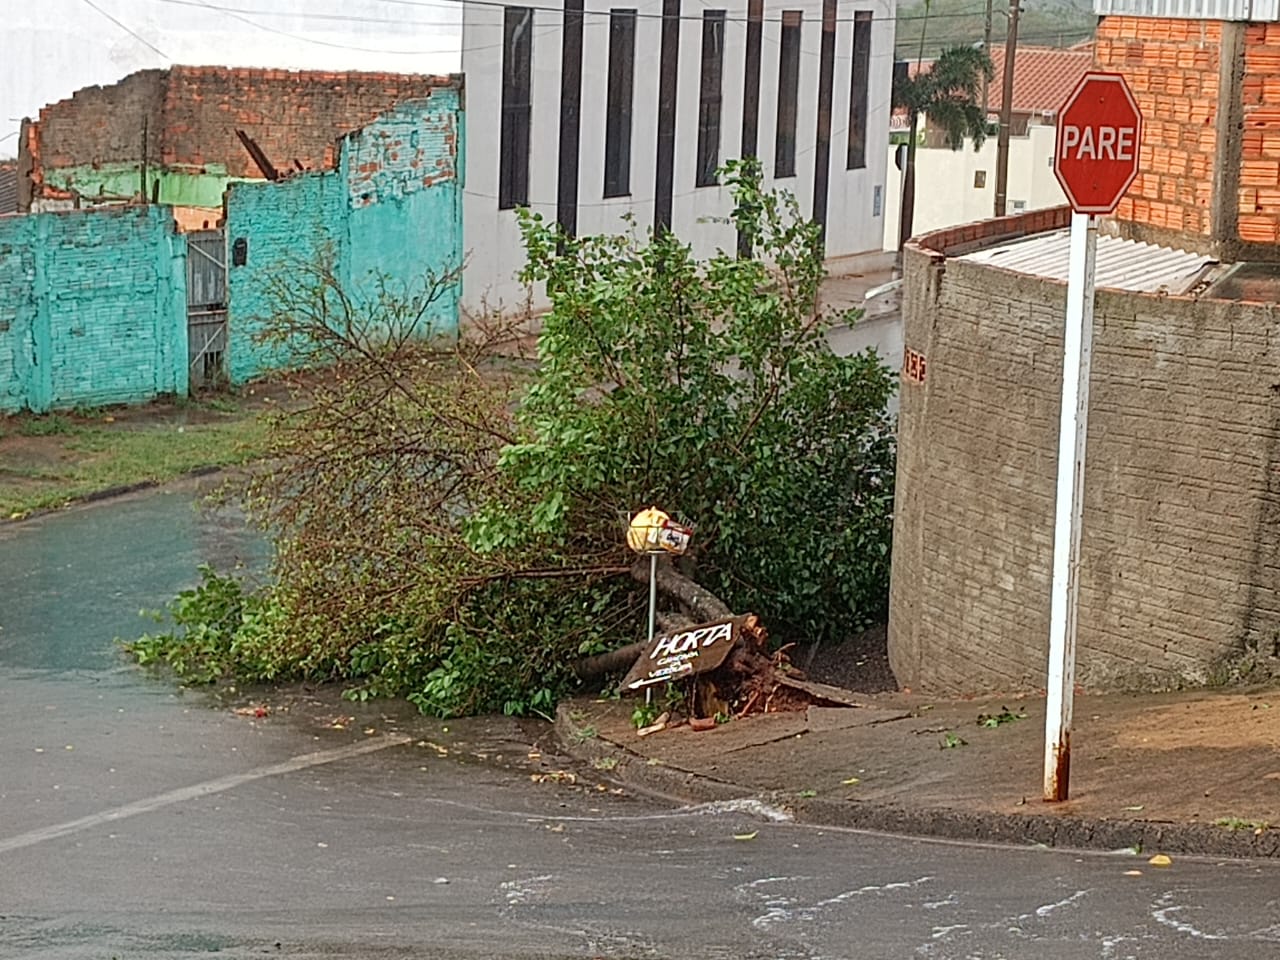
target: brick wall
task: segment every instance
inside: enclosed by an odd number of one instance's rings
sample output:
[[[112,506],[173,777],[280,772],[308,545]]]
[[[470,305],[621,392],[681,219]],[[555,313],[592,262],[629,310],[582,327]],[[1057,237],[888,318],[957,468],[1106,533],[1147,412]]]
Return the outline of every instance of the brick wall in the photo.
[[[1280,625],[1280,349],[1274,338],[1280,307],[1105,292],[1097,300],[1082,554],[1078,678],[1089,689],[1202,682],[1215,662],[1249,642],[1272,643]],[[956,241],[926,237],[905,254],[905,347],[925,357],[924,378],[903,376],[889,632],[890,660],[899,683],[944,692],[1043,688],[1047,645],[1064,287],[983,265],[946,259],[933,249]]]
[[[0,409],[41,411],[87,405],[145,401],[161,394],[187,392],[185,244],[167,211],[152,206],[41,214],[0,220]]]
[[[156,146],[163,123],[161,111],[167,72],[162,70],[147,70],[134,73],[114,85],[83,88],[68,98],[43,108],[38,119],[38,155],[41,168],[107,164],[119,161],[137,162],[142,154],[145,125],[148,145],[147,159],[155,163],[159,158]]]
[[[359,308],[376,301],[380,279],[391,292],[412,297],[426,289],[431,277],[446,275],[460,266],[462,251],[461,190],[457,174],[462,124],[460,90],[441,86],[428,97],[402,103],[341,140],[337,170],[301,175],[276,183],[237,183],[227,193],[227,237],[232,248],[241,239],[247,246],[247,263],[229,268],[230,377],[235,382],[299,362],[300,344],[264,344],[258,339],[282,304],[282,278],[302,276],[322,260],[328,260],[335,278]],[[458,292],[456,283],[424,313],[419,335],[457,328]],[[291,296],[308,295],[303,285],[284,284],[292,288]]]
[[[1108,16],[1100,19],[1094,51],[1099,68],[1124,74],[1144,115],[1144,141],[1140,150],[1140,172],[1116,212],[1117,219],[1149,227],[1210,237],[1212,233],[1211,207],[1213,198],[1214,162],[1218,139],[1215,123],[1219,107],[1220,45],[1223,25],[1210,21]]]
[[[367,124],[398,101],[429,96],[432,90],[450,80],[432,76],[383,73],[328,73],[212,67],[174,67],[170,72],[164,96],[164,123],[160,157],[163,164],[200,167],[209,162],[225,163],[228,176],[257,177],[261,175],[236,137],[235,129],[245,129],[281,171],[295,169],[295,160],[305,169],[326,169],[334,166],[336,141],[341,135]]]
[[[11,412],[26,407],[32,373],[34,325],[36,313],[35,290],[35,261],[32,237],[32,217],[7,217],[0,219],[0,411]]]
[[[297,345],[263,342],[258,338],[270,327],[273,316],[292,301],[281,292],[287,289],[311,293],[300,274],[323,261],[337,267],[344,224],[345,190],[336,170],[296,177],[277,183],[235,183],[227,191],[226,231],[229,251],[242,242],[245,248],[245,263],[238,264],[233,257],[228,267],[228,345],[226,367],[232,383],[241,383],[272,370],[286,368],[297,364]]]
[[[217,200],[228,179],[263,177],[234,132],[241,128],[254,139],[281,173],[334,167],[337,140],[402,100],[427,96],[438,87],[457,83],[454,79],[424,75],[177,66],[165,71],[153,70],[138,72],[111,86],[85,88],[69,98],[44,108],[23,151],[32,156],[38,194],[59,200],[70,187],[91,198],[106,184],[108,193],[131,195],[137,190],[146,127],[146,159],[150,174],[216,175],[222,181],[213,195]],[[199,200],[185,194],[171,182],[161,178],[161,200],[185,204],[205,203],[210,189],[203,189]]]
[[[1280,240],[1280,24],[1250,24],[1247,28],[1244,56],[1244,73],[1241,92],[1243,129],[1241,149],[1241,169],[1239,185],[1239,238],[1248,243],[1274,244]]]

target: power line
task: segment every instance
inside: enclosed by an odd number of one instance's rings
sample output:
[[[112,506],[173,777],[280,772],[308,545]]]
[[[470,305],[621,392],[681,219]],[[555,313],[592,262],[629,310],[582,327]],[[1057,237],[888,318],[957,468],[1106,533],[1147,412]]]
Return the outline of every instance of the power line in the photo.
[[[245,7],[231,7],[206,0],[154,0],[157,2],[218,12],[260,30],[306,43],[359,52],[416,56],[445,54],[455,52],[475,52],[501,47],[501,42],[465,47],[424,50],[392,50],[351,45],[300,35],[258,22],[250,17],[279,17],[392,25],[453,26],[449,21],[400,20],[392,18],[313,12],[286,13],[276,10]],[[439,9],[470,5],[499,8],[508,6],[498,0],[380,0],[380,2],[418,8]],[[933,19],[949,17],[967,17],[975,15],[966,11],[931,15]],[[532,6],[535,11],[562,13],[562,8],[545,6]],[[658,13],[636,13],[638,18],[667,19],[665,15]],[[609,17],[610,11],[584,11],[584,16]],[[700,21],[700,16],[682,14],[672,19]],[[924,16],[899,17],[899,21],[924,20]],[[747,23],[746,18],[728,18],[730,22]],[[804,55],[817,56],[816,50],[801,50]],[[854,22],[853,18],[843,18],[836,22]],[[872,17],[882,21],[888,18]]]
[[[447,27],[456,25],[457,21],[445,20],[410,20],[392,17],[373,17],[336,13],[310,12],[286,12],[259,8],[231,7],[220,4],[201,2],[201,0],[152,0],[156,2],[187,7],[202,8],[227,14],[240,14],[248,16],[260,16],[295,19],[380,24],[395,26],[414,25]]]
[[[406,23],[432,24],[432,21],[408,21],[348,14],[315,13],[303,11],[287,13],[279,10],[228,6],[203,0],[158,0],[158,2],[201,7],[233,15],[251,15],[354,22],[397,24]],[[443,9],[469,6],[502,9],[512,5],[501,0],[377,0],[383,3],[416,8]],[[917,20],[961,18],[975,16],[973,12],[957,11],[928,15],[913,15],[896,17],[872,16],[868,18],[845,17],[836,19],[836,23],[851,23],[858,19],[870,19],[876,21],[912,22]],[[636,19],[671,20],[701,22],[703,18],[700,14],[680,14],[669,16],[665,14],[635,11]],[[519,5],[534,11],[561,14],[565,12],[563,7],[525,3]],[[611,10],[585,10],[580,13],[585,17],[610,17]],[[745,16],[725,17],[727,23],[749,23]],[[780,23],[781,14],[775,18],[764,18],[764,23]]]
[[[83,2],[116,26],[133,37],[165,60],[170,60],[171,58],[149,41],[95,3],[94,0],[83,0]]]
[[[291,39],[324,47],[370,53],[403,56],[419,56],[434,55],[454,52],[451,50],[388,50],[384,48],[369,48],[327,41],[295,34],[263,24],[242,15],[233,8],[222,7],[200,0],[195,0],[196,6],[220,13],[260,30]],[[162,0],[162,2],[171,2],[171,0]]]

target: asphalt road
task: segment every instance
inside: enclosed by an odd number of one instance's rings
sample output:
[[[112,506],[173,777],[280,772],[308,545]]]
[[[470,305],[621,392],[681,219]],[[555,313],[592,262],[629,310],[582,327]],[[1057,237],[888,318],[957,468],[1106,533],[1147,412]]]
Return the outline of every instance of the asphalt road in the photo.
[[[141,675],[114,651],[112,637],[137,632],[136,612],[190,581],[195,563],[261,556],[261,547],[230,518],[199,519],[181,494],[149,494],[0,529],[0,957],[76,958],[303,957],[384,958],[652,957],[657,958],[1082,958],[1274,958],[1280,950],[1280,870],[1274,864],[1183,860],[1161,870],[1140,857],[957,845],[811,828],[773,819],[769,810],[679,805],[616,793],[601,771],[578,770],[576,784],[565,781],[544,727],[496,718],[442,725],[390,708],[355,710],[322,691],[270,696],[272,716],[255,718]]]

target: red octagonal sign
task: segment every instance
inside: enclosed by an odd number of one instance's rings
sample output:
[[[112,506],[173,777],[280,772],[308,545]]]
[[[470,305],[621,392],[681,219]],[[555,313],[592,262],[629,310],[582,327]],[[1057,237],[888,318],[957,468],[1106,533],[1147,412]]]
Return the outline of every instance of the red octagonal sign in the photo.
[[[1137,174],[1142,128],[1141,113],[1123,77],[1113,73],[1090,73],[1085,75],[1067,100],[1058,116],[1054,171],[1075,212],[1107,215],[1113,211]]]

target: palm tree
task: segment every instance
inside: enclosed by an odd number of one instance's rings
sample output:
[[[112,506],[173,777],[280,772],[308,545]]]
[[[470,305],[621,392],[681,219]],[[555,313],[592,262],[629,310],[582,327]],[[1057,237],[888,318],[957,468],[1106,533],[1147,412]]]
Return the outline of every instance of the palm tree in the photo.
[[[914,76],[900,77],[893,91],[893,107],[906,109],[911,120],[900,217],[899,251],[912,234],[915,192],[915,166],[918,120],[923,113],[931,123],[945,130],[947,145],[959,150],[967,136],[972,137],[975,149],[980,147],[986,135],[986,114],[981,102],[983,80],[990,81],[994,74],[992,62],[985,49],[971,46],[956,46],[943,51],[927,70],[920,69]]]

